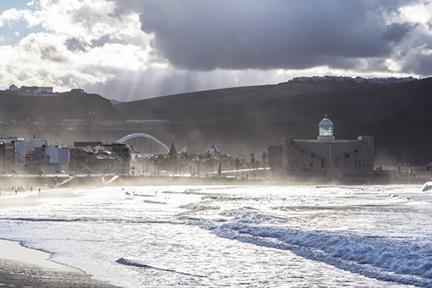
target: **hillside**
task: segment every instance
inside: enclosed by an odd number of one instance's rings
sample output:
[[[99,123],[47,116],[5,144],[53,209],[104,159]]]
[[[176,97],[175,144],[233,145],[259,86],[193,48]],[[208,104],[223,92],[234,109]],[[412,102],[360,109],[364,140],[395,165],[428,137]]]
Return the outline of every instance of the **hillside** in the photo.
[[[432,137],[430,133],[432,126],[432,114],[430,109],[432,105],[432,78],[403,83],[377,84],[344,82],[290,82],[274,85],[224,89],[181,94],[125,103],[117,105],[123,116],[129,119],[165,119],[184,124],[177,132],[184,142],[215,143],[238,150],[258,150],[273,142],[277,142],[280,136],[288,136],[298,138],[316,138],[318,122],[326,112],[336,122],[335,133],[337,138],[351,138],[361,135],[375,135],[377,154],[382,158],[387,157],[395,161],[414,163],[426,163],[432,161]]]
[[[116,109],[112,105],[110,101],[96,94],[91,94],[71,92],[57,93],[52,96],[25,96],[19,95],[14,92],[6,91],[0,91],[0,121],[9,121],[13,120],[18,121],[45,121],[49,122],[67,119],[116,119],[118,114]]]
[[[8,91],[0,91],[0,116],[2,135],[23,135],[27,137],[36,133],[55,142],[61,138],[64,144],[75,139],[112,141],[130,132],[147,132],[168,143],[173,135],[178,145],[188,145],[189,151],[198,152],[203,151],[209,144],[215,144],[223,151],[246,156],[251,152],[262,153],[270,143],[278,143],[282,135],[297,138],[315,138],[317,134],[317,124],[326,112],[335,123],[335,134],[337,138],[354,138],[360,135],[374,135],[376,139],[376,148],[378,159],[388,159],[395,163],[422,164],[432,162],[432,136],[430,132],[432,127],[432,94],[432,79],[381,82],[377,83],[365,81],[345,81],[312,80],[302,78],[301,81],[292,81],[275,85],[253,86],[205,91],[166,96],[125,103],[113,102],[99,95],[73,92],[61,93],[50,96],[21,96]],[[144,122],[123,120],[153,120],[155,119],[171,120],[168,122],[155,122],[148,125]],[[88,120],[79,125],[60,121],[66,119]],[[117,120],[112,122],[91,120]]]

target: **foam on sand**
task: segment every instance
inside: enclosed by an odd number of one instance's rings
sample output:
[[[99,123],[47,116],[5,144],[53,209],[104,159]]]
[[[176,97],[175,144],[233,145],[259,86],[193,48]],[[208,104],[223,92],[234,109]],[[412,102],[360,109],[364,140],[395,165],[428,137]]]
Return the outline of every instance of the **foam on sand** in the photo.
[[[49,259],[50,255],[44,252],[24,247],[20,243],[12,241],[4,240],[0,240],[0,259],[10,260],[18,262],[29,265],[36,266],[46,269],[53,270],[61,272],[82,273],[80,270],[76,269],[63,265],[54,262]]]
[[[194,274],[183,272],[177,271],[173,269],[163,268],[152,266],[148,264],[146,264],[141,261],[128,259],[122,257],[118,259],[117,258],[116,262],[123,265],[129,266],[133,266],[139,268],[151,269],[156,270],[163,272],[167,272],[184,275],[185,276],[189,276],[196,277],[205,278],[206,276]]]

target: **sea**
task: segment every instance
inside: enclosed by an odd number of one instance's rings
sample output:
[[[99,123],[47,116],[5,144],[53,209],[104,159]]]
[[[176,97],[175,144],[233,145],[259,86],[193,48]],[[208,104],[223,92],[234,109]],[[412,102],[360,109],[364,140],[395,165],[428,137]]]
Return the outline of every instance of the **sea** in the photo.
[[[99,279],[123,287],[382,287],[432,287],[432,194],[421,190],[421,185],[356,186],[320,185],[290,186],[160,186],[99,188],[70,190],[68,197],[46,197],[39,200],[38,205],[0,209],[0,238],[17,241],[28,247],[49,252],[53,261],[77,268]]]

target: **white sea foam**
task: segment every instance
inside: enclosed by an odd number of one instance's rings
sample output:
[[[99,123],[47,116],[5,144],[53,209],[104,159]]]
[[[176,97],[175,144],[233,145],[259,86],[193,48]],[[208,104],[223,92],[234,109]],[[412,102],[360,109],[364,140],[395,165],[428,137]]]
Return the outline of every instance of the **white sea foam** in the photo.
[[[418,245],[410,242],[393,240],[377,237],[369,237],[339,233],[331,233],[320,231],[305,231],[294,229],[271,227],[256,226],[247,222],[256,222],[260,223],[262,218],[254,215],[244,217],[247,219],[237,219],[231,223],[217,226],[205,223],[206,228],[210,227],[216,235],[261,246],[291,251],[303,257],[314,260],[321,261],[339,268],[381,280],[432,288],[432,242],[428,245]]]
[[[178,274],[186,276],[197,277],[203,278],[207,276],[193,274],[189,273],[175,270],[176,269],[158,267],[147,264],[139,260],[134,260],[121,257],[122,258],[117,259],[116,262],[123,265],[137,267],[137,268],[152,269],[164,272],[166,272]]]
[[[432,195],[418,192],[418,187],[410,186],[313,187],[309,186],[287,187],[197,187],[192,190],[188,187],[138,187],[128,188],[134,195],[125,195],[124,190],[112,188],[79,192],[80,198],[41,200],[45,204],[40,206],[0,210],[0,237],[19,241],[30,247],[50,252],[54,260],[80,269],[98,278],[125,287],[236,287],[241,285],[251,287],[280,287],[289,285],[297,287],[405,287],[409,285],[432,287],[432,228],[426,223],[432,223]]]

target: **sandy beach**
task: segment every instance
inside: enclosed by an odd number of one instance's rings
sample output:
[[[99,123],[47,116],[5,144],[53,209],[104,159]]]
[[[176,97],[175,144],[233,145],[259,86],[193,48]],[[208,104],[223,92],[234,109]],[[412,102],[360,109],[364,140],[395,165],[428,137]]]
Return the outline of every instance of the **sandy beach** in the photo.
[[[7,240],[0,240],[0,287],[24,287],[28,288],[33,287],[89,287],[112,288],[117,287],[112,285],[92,279],[91,276],[77,269],[70,267],[51,261],[48,253],[24,247],[20,243]],[[14,208],[34,205],[38,205],[44,199],[55,197],[67,198],[70,197],[78,197],[73,192],[59,189],[59,190],[42,191],[41,193],[35,192],[24,192],[17,194],[3,192],[0,198],[0,209]]]
[[[20,287],[24,288],[37,287],[53,288],[58,287],[73,287],[106,288],[114,288],[114,286],[94,280],[89,276],[83,273],[75,273],[55,270],[33,265],[27,265],[22,262],[0,259],[0,286],[5,287]]]

